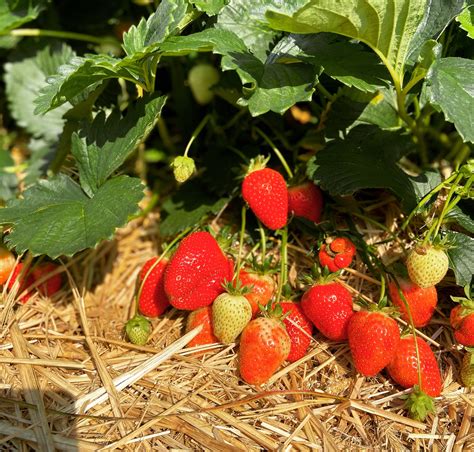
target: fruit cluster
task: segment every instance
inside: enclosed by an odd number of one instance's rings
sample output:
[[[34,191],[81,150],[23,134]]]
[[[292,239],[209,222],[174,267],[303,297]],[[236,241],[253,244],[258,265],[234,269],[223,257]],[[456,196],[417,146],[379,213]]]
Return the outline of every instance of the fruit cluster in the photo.
[[[42,296],[51,297],[61,289],[62,285],[62,278],[61,274],[56,272],[58,266],[52,262],[44,262],[29,266],[17,261],[15,257],[11,252],[4,248],[0,247],[0,285],[7,284],[7,289],[11,291],[16,289],[17,299],[20,303],[25,304],[31,297],[36,289]]]
[[[153,258],[145,264],[139,276],[138,309],[141,314],[150,317],[161,315],[169,305],[189,312],[186,325],[187,332],[201,325],[201,331],[187,346],[217,343],[233,343],[239,338],[239,373],[248,384],[261,385],[268,381],[285,361],[294,362],[305,356],[311,342],[314,328],[327,338],[336,341],[348,341],[356,370],[364,376],[374,376],[385,368],[396,383],[405,388],[418,387],[411,400],[413,413],[420,415],[426,405],[426,396],[439,396],[442,386],[441,373],[435,356],[427,342],[412,333],[401,336],[395,317],[399,314],[412,327],[424,327],[429,323],[437,304],[436,284],[444,277],[448,269],[446,254],[432,245],[418,246],[407,256],[407,276],[390,277],[388,291],[393,307],[387,308],[385,296],[378,305],[355,312],[350,291],[338,278],[340,270],[350,266],[356,253],[354,243],[347,237],[328,238],[321,246],[318,253],[319,263],[326,271],[306,289],[299,302],[281,300],[281,291],[272,276],[247,265],[242,267],[223,252],[215,238],[208,232],[200,231],[192,233],[182,240],[171,258]],[[281,173],[264,166],[264,159],[256,159],[242,183],[242,197],[261,223],[271,230],[284,228],[293,214],[316,223],[320,221],[323,207],[322,192],[312,183],[308,181],[289,189]],[[474,310],[471,299],[463,299],[460,306],[454,309],[451,319],[457,341],[465,345],[472,345]],[[129,336],[133,343],[143,342],[143,335],[134,337]]]

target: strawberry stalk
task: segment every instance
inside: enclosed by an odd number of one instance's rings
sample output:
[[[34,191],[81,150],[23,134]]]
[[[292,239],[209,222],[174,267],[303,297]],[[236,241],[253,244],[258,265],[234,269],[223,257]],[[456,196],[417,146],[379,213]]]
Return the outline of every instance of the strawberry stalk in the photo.
[[[259,230],[261,241],[261,246],[262,264],[265,260],[266,254],[266,238],[265,231],[260,221],[258,219]]]
[[[236,269],[234,273],[232,280],[233,283],[237,277],[238,273],[239,274],[242,263],[242,255],[246,224],[246,216],[247,206],[244,204],[242,208],[241,215],[241,227],[239,239],[239,248],[237,258]]]
[[[201,120],[201,121],[196,128],[192,134],[192,135],[185,149],[184,156],[185,157],[187,157],[189,151],[192,144],[198,136],[205,126],[210,119],[212,115],[208,114]]]
[[[280,263],[280,275],[276,300],[276,304],[280,303],[283,288],[287,281],[287,248],[288,230],[286,225],[281,231],[282,238],[281,242]]]
[[[254,129],[269,145],[272,149],[282,164],[284,168],[288,175],[289,179],[293,179],[293,174],[288,164],[283,156],[279,150],[270,138],[259,128],[255,126]]]
[[[134,313],[134,317],[138,311],[138,305],[141,294],[144,286],[147,279],[151,273],[155,268],[178,242],[185,236],[189,233],[192,228],[188,227],[171,241],[170,243],[156,260],[150,267],[142,280],[137,292]]]

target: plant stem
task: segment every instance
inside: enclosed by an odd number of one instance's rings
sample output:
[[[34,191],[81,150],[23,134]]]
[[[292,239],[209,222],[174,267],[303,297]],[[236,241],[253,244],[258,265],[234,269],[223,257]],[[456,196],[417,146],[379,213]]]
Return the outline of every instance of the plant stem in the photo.
[[[334,99],[334,95],[332,95],[319,81],[316,86],[317,88],[328,100],[332,102]]]
[[[285,159],[279,150],[276,146],[266,134],[259,128],[255,126],[254,129],[270,146],[275,153],[279,159],[288,175],[288,176],[291,180],[293,178],[293,174],[287,163]]]
[[[259,219],[258,221],[259,229],[261,240],[261,249],[262,261],[262,265],[265,261],[266,253],[266,240],[265,231]]]
[[[241,258],[243,247],[244,240],[245,236],[246,220],[246,215],[247,207],[245,204],[242,208],[241,215],[241,227],[239,239],[239,247],[237,259],[236,268],[232,281],[233,283],[240,271],[241,263]]]
[[[82,41],[97,44],[103,44],[108,43],[115,44],[120,47],[120,43],[114,38],[110,36],[100,37],[79,33],[63,31],[23,28],[12,30],[0,34],[1,35],[7,35],[23,37],[49,37]]]
[[[193,133],[186,147],[184,154],[185,158],[187,156],[190,148],[192,144],[203,129],[211,117],[211,115],[207,114],[201,121],[196,128]]]
[[[281,232],[282,238],[281,242],[280,263],[280,277],[277,294],[276,301],[277,305],[280,302],[282,293],[283,286],[287,283],[287,250],[288,230],[286,225]]]

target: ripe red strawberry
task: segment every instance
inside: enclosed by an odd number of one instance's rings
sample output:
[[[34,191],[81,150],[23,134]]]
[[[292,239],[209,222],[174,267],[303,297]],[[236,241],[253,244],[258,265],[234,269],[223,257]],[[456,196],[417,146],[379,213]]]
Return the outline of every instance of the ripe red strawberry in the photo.
[[[304,312],[314,325],[323,335],[332,340],[341,341],[347,339],[347,328],[350,317],[353,315],[352,300],[350,292],[343,286],[336,282],[327,282],[321,281],[311,287],[302,297],[301,306]]]
[[[400,335],[397,322],[382,311],[375,312],[358,311],[350,318],[348,326],[348,336],[350,348],[355,367],[358,372],[365,376],[374,376],[389,364],[393,358],[400,339]]]
[[[474,353],[468,352],[464,355],[463,359],[460,373],[462,382],[465,387],[469,387],[474,386]]]
[[[16,260],[13,254],[7,249],[0,246],[0,285],[5,284],[12,271],[15,266]]]
[[[259,311],[259,304],[265,306],[270,300],[275,292],[276,286],[274,279],[269,274],[260,274],[249,269],[241,269],[238,278],[243,286],[252,286],[249,292],[244,294],[245,297],[251,305],[252,313],[252,317],[255,317]]]
[[[59,268],[58,265],[51,262],[47,262],[36,265],[33,269],[32,273],[35,283],[41,280],[45,280],[37,286],[37,290],[44,296],[51,297],[61,289],[62,283],[62,277],[60,273],[48,277],[48,275]]]
[[[305,218],[313,222],[318,223],[321,217],[323,208],[323,197],[320,189],[310,181],[288,189],[288,204],[289,212],[293,213],[296,216]]]
[[[274,230],[279,229],[285,226],[287,222],[288,212],[288,191],[286,183],[282,175],[278,172],[269,168],[264,168],[264,160],[257,158],[251,162],[248,174],[245,177],[242,186],[242,196],[258,219],[268,228]]]
[[[210,305],[224,290],[223,284],[225,280],[231,280],[232,276],[228,260],[211,234],[201,231],[192,233],[183,240],[169,262],[164,277],[164,285],[170,304],[176,308],[186,310],[191,310]]]
[[[409,307],[415,327],[423,327],[428,324],[435,310],[437,303],[437,291],[435,286],[421,288],[409,280],[405,279],[399,279],[398,281],[402,292]],[[396,282],[392,281],[388,285],[390,297],[394,305],[397,306],[401,313],[401,318],[409,323],[409,316],[405,304],[400,296]]]
[[[283,363],[289,354],[291,342],[283,323],[275,318],[260,317],[251,321],[243,330],[240,342],[240,351],[239,368],[241,377],[249,384],[258,385],[264,384],[278,369]]]
[[[212,317],[212,310],[210,306],[205,306],[189,313],[186,325],[186,333],[200,325],[202,325],[202,329],[187,345],[187,347],[193,347],[197,346],[215,343],[219,342],[213,332]]]
[[[444,250],[430,245],[418,246],[413,249],[408,256],[406,264],[410,278],[414,283],[423,288],[433,286],[440,282],[447,273],[449,264],[448,257]]]
[[[168,261],[166,258],[161,259],[155,266],[155,264],[159,258],[155,257],[148,260],[144,265],[139,275],[139,290],[138,309],[142,315],[153,318],[160,316],[167,308],[170,304],[164,288],[164,274],[167,267]]]
[[[400,339],[394,358],[387,367],[388,372],[394,381],[404,388],[410,388],[418,384],[417,359],[414,337],[413,334]],[[428,344],[418,336],[417,341],[420,358],[421,380],[421,390],[430,396],[435,397],[439,395],[442,387],[441,376],[437,361],[435,356]]]
[[[350,239],[343,237],[338,237],[322,245],[319,254],[319,260],[322,267],[327,267],[331,272],[335,272],[350,265],[356,252],[355,246]]]
[[[212,320],[214,333],[220,342],[227,344],[234,342],[252,318],[252,312],[250,304],[246,298],[242,295],[226,292],[218,296],[212,304]]]
[[[302,358],[306,353],[310,345],[313,331],[313,325],[304,313],[300,305],[301,304],[290,302],[281,302],[281,306],[283,314],[287,314],[283,320],[284,323],[291,342],[291,346],[289,354],[287,358],[288,362],[294,362]]]
[[[465,303],[452,308],[450,316],[450,321],[451,325],[454,330],[454,337],[460,344],[471,347],[474,346],[474,302],[470,300],[470,303]]]
[[[33,293],[32,290],[27,290],[33,285],[35,281],[33,275],[27,270],[23,270],[24,266],[23,263],[18,263],[15,267],[13,271],[12,275],[8,284],[8,289],[11,290],[19,277],[19,286],[17,290],[18,301],[24,305],[31,297]]]

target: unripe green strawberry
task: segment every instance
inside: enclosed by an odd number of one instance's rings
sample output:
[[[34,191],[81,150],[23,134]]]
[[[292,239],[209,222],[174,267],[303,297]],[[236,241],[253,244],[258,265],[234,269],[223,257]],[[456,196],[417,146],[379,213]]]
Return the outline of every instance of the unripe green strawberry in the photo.
[[[223,293],[216,298],[212,306],[212,321],[214,330],[214,334],[222,343],[226,344],[234,342],[239,335],[252,318],[252,309],[250,304],[246,298],[242,295],[233,295],[229,293]]]
[[[411,280],[420,287],[425,288],[435,285],[441,281],[447,273],[449,264],[448,257],[444,251],[431,245],[427,245],[425,246],[418,246],[410,252],[406,263],[409,275]]]
[[[469,387],[474,386],[474,353],[467,352],[463,358],[461,370],[460,375],[461,373],[461,381],[465,387]]]
[[[196,169],[195,163],[193,159],[189,157],[185,156],[177,156],[170,165],[173,170],[174,178],[180,183],[184,182],[190,178]]]
[[[151,324],[149,320],[144,317],[140,315],[136,315],[126,323],[125,328],[127,336],[131,343],[137,345],[145,345],[151,333]]]
[[[200,63],[193,67],[188,74],[188,82],[192,93],[197,103],[204,105],[212,101],[214,94],[211,89],[220,79],[219,73],[215,67],[209,64],[204,64]]]

